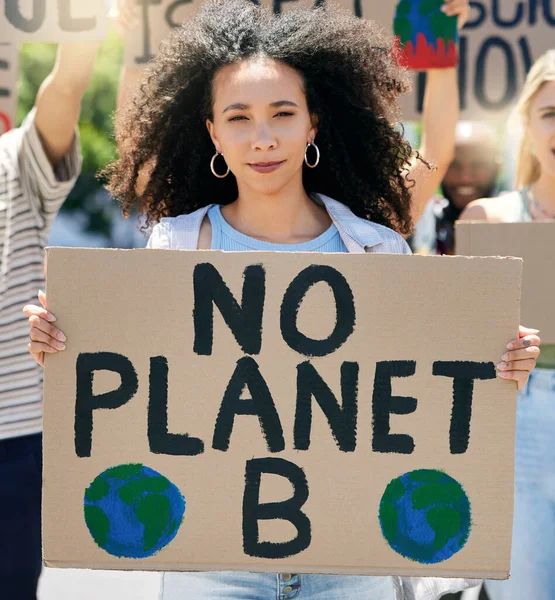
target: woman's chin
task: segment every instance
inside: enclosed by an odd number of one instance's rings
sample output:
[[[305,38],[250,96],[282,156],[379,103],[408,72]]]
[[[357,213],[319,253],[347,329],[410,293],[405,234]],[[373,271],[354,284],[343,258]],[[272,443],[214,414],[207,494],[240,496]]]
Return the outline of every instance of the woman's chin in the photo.
[[[275,178],[269,177],[265,180],[249,181],[249,186],[255,193],[266,196],[272,196],[277,195],[282,192],[289,182],[282,179],[284,178]]]

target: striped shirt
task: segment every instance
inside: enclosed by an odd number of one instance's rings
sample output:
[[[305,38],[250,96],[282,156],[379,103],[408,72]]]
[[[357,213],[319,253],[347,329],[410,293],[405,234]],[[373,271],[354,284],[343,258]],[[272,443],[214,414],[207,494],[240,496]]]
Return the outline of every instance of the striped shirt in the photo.
[[[43,252],[50,226],[62,204],[73,187],[81,168],[81,156],[77,132],[73,145],[54,172],[44,151],[34,123],[34,108],[20,128],[14,129],[0,136],[0,440],[41,432],[42,426],[42,370],[27,351],[29,332],[27,319],[21,311],[25,304],[36,303],[37,291],[44,286]]]

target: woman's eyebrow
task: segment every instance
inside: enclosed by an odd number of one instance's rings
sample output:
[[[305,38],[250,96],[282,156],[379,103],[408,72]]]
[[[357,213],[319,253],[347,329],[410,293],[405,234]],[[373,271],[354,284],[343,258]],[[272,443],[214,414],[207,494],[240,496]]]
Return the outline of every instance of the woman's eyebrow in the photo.
[[[243,103],[235,103],[226,107],[223,111],[223,113],[233,110],[246,110],[252,107],[251,106]],[[295,102],[288,100],[282,100],[274,102],[269,105],[274,108],[279,108],[284,106],[299,107]]]
[[[555,110],[555,105],[549,105],[541,107],[539,109],[540,112],[546,111],[550,111]]]
[[[298,106],[295,102],[288,100],[279,100],[281,101],[274,102],[269,105],[274,108],[278,108],[283,106],[287,106],[298,107]]]
[[[250,108],[250,105],[248,105],[241,103],[235,103],[226,107],[223,111],[223,113],[227,112],[231,110],[246,110]]]

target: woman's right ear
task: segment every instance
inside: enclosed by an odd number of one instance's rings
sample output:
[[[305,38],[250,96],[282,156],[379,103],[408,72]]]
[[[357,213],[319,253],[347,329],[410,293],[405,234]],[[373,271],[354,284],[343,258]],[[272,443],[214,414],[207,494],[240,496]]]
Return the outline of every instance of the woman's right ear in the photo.
[[[219,147],[217,140],[215,136],[214,126],[213,122],[208,119],[206,121],[206,126],[207,128],[212,141],[215,147],[217,152],[220,152]]]

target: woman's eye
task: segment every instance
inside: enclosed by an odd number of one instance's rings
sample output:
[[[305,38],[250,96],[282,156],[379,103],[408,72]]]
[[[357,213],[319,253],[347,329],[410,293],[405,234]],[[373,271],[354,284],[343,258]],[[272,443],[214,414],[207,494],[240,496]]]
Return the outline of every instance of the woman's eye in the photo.
[[[551,112],[544,113],[542,116],[542,118],[551,118],[555,117],[555,111],[549,111]]]
[[[283,112],[278,113],[275,115],[276,117],[287,116],[293,116],[294,114],[295,113],[285,111],[281,111]]]
[[[242,116],[237,116],[230,118],[229,121],[230,122],[244,120],[246,120],[246,117]]]

